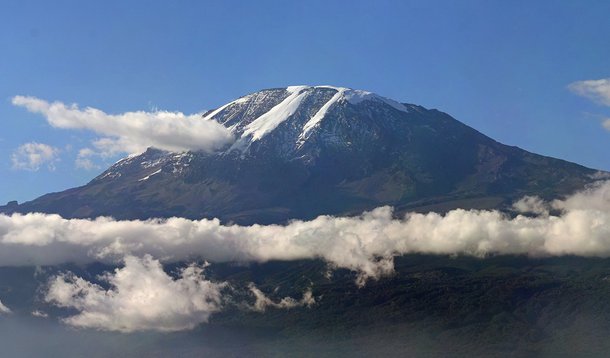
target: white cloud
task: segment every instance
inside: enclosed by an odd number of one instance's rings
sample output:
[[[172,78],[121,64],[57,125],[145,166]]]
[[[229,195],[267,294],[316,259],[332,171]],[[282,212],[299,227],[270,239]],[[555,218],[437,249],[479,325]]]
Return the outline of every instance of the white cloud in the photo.
[[[577,255],[588,257],[610,257],[610,181],[597,183],[565,199],[547,203],[535,197],[524,198],[514,206],[530,213],[537,212],[544,214],[536,217],[518,216],[512,218],[496,211],[454,210],[443,215],[411,213],[400,219],[393,218],[391,207],[382,207],[355,217],[322,216],[309,221],[294,221],[286,225],[254,225],[250,226],[222,225],[219,220],[189,220],[181,218],[141,221],[117,221],[109,218],[66,220],[57,215],[37,214],[0,215],[0,266],[49,265],[70,262],[78,264],[99,261],[110,263],[124,262],[124,266],[102,276],[102,286],[68,273],[51,278],[45,297],[46,301],[58,306],[75,309],[78,313],[63,320],[72,326],[127,332],[143,330],[177,331],[192,328],[204,322],[227,303],[223,296],[226,283],[206,281],[202,267],[189,265],[173,278],[164,271],[161,262],[187,262],[204,259],[214,262],[236,262],[280,260],[325,259],[331,268],[346,268],[359,273],[357,284],[362,285],[369,279],[392,274],[394,256],[415,253],[483,256],[498,254],[519,254],[532,256]],[[285,309],[309,306],[316,304],[311,289],[306,290],[301,299],[288,297],[273,301],[253,284],[248,289],[255,299],[255,303],[241,307],[263,312],[268,308]],[[551,208],[562,211],[560,215],[551,215],[546,209]],[[0,311],[9,312],[8,308],[0,305]]]
[[[78,157],[75,161],[75,167],[78,168],[86,170],[93,170],[100,169],[101,167],[88,158],[84,158]]]
[[[107,289],[70,274],[61,275],[52,279],[45,297],[46,301],[61,307],[75,308],[79,314],[63,319],[65,323],[73,326],[127,332],[146,330],[167,331],[177,331],[191,329],[201,323],[206,322],[211,314],[220,310],[222,302],[221,291],[226,285],[205,280],[202,267],[191,265],[181,271],[177,279],[170,277],[163,269],[160,262],[146,254],[142,259],[131,256],[125,257],[125,266],[101,277],[111,286]]]
[[[75,166],[82,169],[89,170],[100,169],[100,166],[94,163],[91,159],[91,157],[98,156],[96,152],[90,148],[83,148],[78,151],[77,157],[75,161]]]
[[[610,106],[610,77],[605,79],[591,80],[578,81],[570,84],[568,87],[572,92],[576,94],[590,99],[598,103],[608,106]]]
[[[533,214],[544,215],[548,214],[549,209],[548,204],[540,198],[536,196],[525,196],[513,204],[513,209],[520,213],[529,213]]]
[[[153,112],[136,111],[113,115],[94,108],[88,107],[81,109],[75,104],[69,105],[59,102],[50,103],[44,100],[27,96],[14,96],[12,100],[13,105],[25,107],[29,112],[43,114],[51,126],[64,129],[80,129],[94,132],[103,137],[91,143],[98,155],[108,157],[123,153],[141,153],[151,146],[160,149],[171,151],[179,151],[196,150],[213,151],[233,141],[233,137],[230,131],[216,121],[204,119],[198,114],[188,115],[178,112],[157,111]],[[79,165],[87,167],[90,162],[82,161]]]
[[[166,262],[189,261],[193,259],[203,259],[213,262],[262,262],[273,260],[324,259],[333,267],[350,269],[360,274],[359,283],[363,284],[367,278],[375,278],[393,273],[393,256],[414,253],[474,255],[481,256],[496,254],[522,254],[536,256],[571,254],[585,256],[610,257],[610,182],[603,182],[561,201],[554,202],[553,207],[564,210],[563,214],[534,217],[519,216],[511,218],[497,211],[454,210],[443,215],[435,213],[421,214],[412,212],[401,219],[394,218],[390,207],[382,207],[355,217],[321,216],[310,221],[294,221],[286,225],[254,225],[250,226],[222,225],[218,219],[189,220],[182,218],[141,221],[118,221],[108,218],[66,220],[57,215],[35,214],[0,215],[0,266],[31,265],[52,265],[66,262],[87,263],[97,261],[116,263],[125,255],[143,256],[149,254]]]
[[[0,301],[0,315],[4,314],[8,314],[11,313],[11,310],[7,307]]]
[[[592,179],[596,181],[609,180],[610,178],[610,172],[600,171],[596,171],[596,172],[588,176]]]
[[[306,290],[303,294],[303,297],[299,300],[289,297],[285,297],[276,303],[268,297],[251,282],[249,289],[254,296],[256,300],[253,306],[249,307],[253,310],[260,312],[264,312],[267,308],[288,309],[299,307],[310,307],[316,303],[312,293],[311,289]]]
[[[584,189],[570,196],[564,200],[556,200],[552,202],[553,208],[563,210],[570,212],[577,211],[597,211],[605,213],[610,212],[610,181],[597,181]]]
[[[46,165],[49,170],[55,170],[55,164],[59,159],[59,149],[46,144],[34,142],[29,142],[20,146],[12,153],[11,158],[13,169],[27,170],[34,171],[38,171],[42,166]]]
[[[46,312],[39,310],[35,310],[31,312],[31,314],[33,317],[44,318],[48,318],[49,316]]]
[[[150,330],[167,332],[192,329],[198,325],[207,322],[211,315],[222,310],[227,303],[234,304],[243,309],[264,312],[269,308],[282,309],[290,309],[298,307],[310,307],[316,303],[310,287],[304,292],[301,299],[285,297],[276,302],[267,296],[252,283],[247,287],[255,299],[254,304],[227,301],[223,293],[230,286],[225,282],[213,282],[206,280],[203,274],[203,267],[192,264],[181,270],[178,278],[173,278],[164,271],[160,262],[149,255],[145,255],[141,258],[127,255],[124,259],[124,266],[97,278],[109,285],[108,289],[69,273],[60,274],[50,279],[48,286],[44,291],[44,301],[59,307],[75,309],[78,313],[61,320],[65,323],[75,327],[91,328],[112,331],[129,332]],[[48,318],[48,313],[37,310],[30,313],[35,317]]]

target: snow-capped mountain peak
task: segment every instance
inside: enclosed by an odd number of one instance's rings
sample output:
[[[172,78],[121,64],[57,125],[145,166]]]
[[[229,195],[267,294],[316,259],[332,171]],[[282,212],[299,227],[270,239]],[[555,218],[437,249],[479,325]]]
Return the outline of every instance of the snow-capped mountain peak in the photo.
[[[282,135],[284,141],[291,140],[294,149],[301,148],[304,144],[322,124],[336,107],[355,106],[371,106],[391,111],[409,112],[409,108],[403,104],[367,91],[325,85],[321,86],[306,86],[302,85],[282,88],[264,90],[247,95],[229,103],[205,115],[205,119],[218,121],[231,130],[236,137],[236,141],[229,150],[247,151],[252,144],[270,135],[281,128],[290,135]]]
[[[250,136],[254,142],[258,140],[276,128],[281,123],[293,115],[307,95],[306,86],[291,86],[285,90],[291,94],[270,110],[248,124],[242,134],[242,138]]]
[[[152,148],[139,155],[126,158],[118,162],[85,186],[47,195],[28,203],[3,208],[9,212],[55,212],[67,217],[94,217],[108,215],[124,219],[142,219],[178,216],[196,219],[207,217],[243,224],[284,222],[290,219],[311,219],[319,215],[348,215],[386,205],[394,206],[398,212],[419,208],[439,207],[441,211],[456,206],[470,208],[501,208],[524,195],[561,196],[589,182],[595,171],[555,159],[535,155],[517,148],[503,145],[439,111],[393,101],[370,92],[331,86],[294,86],[259,91],[240,98],[203,115],[203,120],[217,121],[230,130],[236,140],[233,145],[216,152],[196,151],[172,153]]]

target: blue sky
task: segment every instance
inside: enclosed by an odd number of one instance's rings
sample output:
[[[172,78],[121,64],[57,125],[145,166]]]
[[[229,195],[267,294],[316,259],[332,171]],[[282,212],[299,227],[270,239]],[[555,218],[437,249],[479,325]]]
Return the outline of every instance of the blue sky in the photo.
[[[138,111],[169,110],[191,114],[216,107],[245,94],[264,88],[301,84],[329,84],[368,90],[394,99],[440,109],[497,140],[538,153],[557,157],[601,169],[610,170],[610,134],[602,124],[610,114],[609,103],[603,103],[604,86],[594,102],[590,89],[570,90],[567,86],[578,81],[610,78],[610,20],[610,2],[606,1],[483,1],[167,1],[98,1],[5,1],[0,16],[0,116],[3,126],[0,136],[0,202],[29,200],[51,191],[58,191],[85,183],[123,154],[91,158],[95,165],[87,170],[74,164],[80,151],[101,135],[85,129],[68,129],[50,125],[46,118],[11,102],[18,95],[96,108],[110,114]],[[27,153],[28,148],[44,153],[39,165],[18,165],[11,158]],[[21,147],[28,142],[42,144],[47,147]]]

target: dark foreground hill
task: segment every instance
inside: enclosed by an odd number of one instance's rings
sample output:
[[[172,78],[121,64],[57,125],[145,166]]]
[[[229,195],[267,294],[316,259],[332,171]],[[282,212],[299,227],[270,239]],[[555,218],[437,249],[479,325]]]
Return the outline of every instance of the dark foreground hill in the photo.
[[[275,302],[286,296],[298,298],[310,287],[317,303],[308,308],[302,307],[288,310],[269,307],[265,312],[255,312],[229,306],[193,331],[173,333],[140,333],[124,334],[71,328],[61,324],[52,309],[34,297],[49,275],[67,269],[92,280],[104,268],[97,265],[82,267],[72,265],[42,270],[33,268],[0,268],[0,289],[4,303],[13,309],[13,315],[0,318],[0,341],[4,356],[141,356],[164,357],[170,356],[253,357],[269,356],[326,357],[408,356],[425,357],[605,357],[610,347],[610,283],[610,260],[570,257],[538,259],[508,256],[486,258],[412,255],[396,258],[396,275],[369,282],[363,287],[356,286],[354,273],[342,270],[326,275],[326,263],[312,260],[245,265],[214,264],[208,273],[211,279],[230,282],[236,292],[244,292],[243,296],[234,299],[254,300],[246,294],[248,282],[253,282]],[[29,313],[37,309],[49,313],[49,318],[34,317]]]
[[[395,206],[398,213],[409,210],[447,210],[453,208],[503,208],[522,195],[538,195],[544,198],[563,196],[583,187],[596,171],[569,162],[542,156],[499,143],[441,112],[409,104],[403,104],[363,91],[325,86],[296,86],[286,88],[263,90],[243,97],[204,115],[203,120],[215,120],[230,128],[236,139],[233,144],[216,153],[196,152],[172,153],[151,149],[140,155],[123,159],[84,186],[46,195],[24,204],[0,207],[3,212],[38,212],[57,213],[68,218],[106,215],[121,219],[180,216],[190,218],[215,217],[240,224],[282,222],[292,218],[309,219],[322,214],[354,214],[383,205]]]

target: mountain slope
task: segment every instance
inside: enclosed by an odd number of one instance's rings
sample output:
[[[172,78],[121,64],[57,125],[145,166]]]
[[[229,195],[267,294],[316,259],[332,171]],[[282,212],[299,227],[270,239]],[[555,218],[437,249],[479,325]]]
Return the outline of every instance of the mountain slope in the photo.
[[[569,194],[591,181],[595,171],[572,163],[538,155],[499,143],[439,111],[393,101],[368,92],[327,86],[294,86],[286,88],[263,90],[240,98],[204,115],[204,120],[216,120],[231,130],[236,139],[233,144],[216,153],[195,152],[169,153],[151,148],[142,154],[123,159],[84,186],[46,195],[21,205],[0,208],[4,212],[25,212],[36,211],[58,213],[65,217],[90,217],[108,215],[123,219],[178,216],[192,218],[213,217],[242,224],[283,222],[291,218],[308,219],[321,214],[353,214],[383,205],[395,206],[398,212],[409,210],[445,210],[457,207],[472,208],[505,208],[514,200],[524,195],[538,195],[548,198]]]

